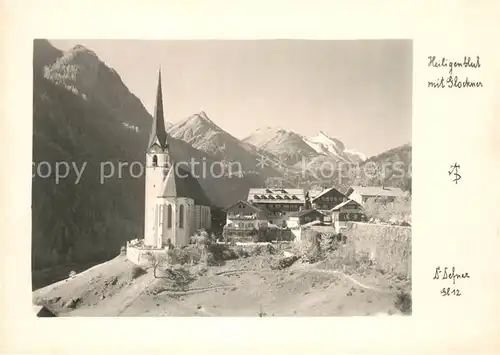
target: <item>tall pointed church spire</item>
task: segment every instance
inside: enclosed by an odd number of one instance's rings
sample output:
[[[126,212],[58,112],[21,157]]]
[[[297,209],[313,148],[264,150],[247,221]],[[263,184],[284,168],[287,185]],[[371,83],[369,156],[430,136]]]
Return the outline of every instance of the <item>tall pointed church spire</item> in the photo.
[[[167,135],[165,125],[163,110],[162,94],[161,79],[161,68],[159,71],[155,109],[153,117],[153,123],[148,146],[148,149],[151,149],[154,145],[158,145],[162,150],[166,149],[168,145],[167,140]]]

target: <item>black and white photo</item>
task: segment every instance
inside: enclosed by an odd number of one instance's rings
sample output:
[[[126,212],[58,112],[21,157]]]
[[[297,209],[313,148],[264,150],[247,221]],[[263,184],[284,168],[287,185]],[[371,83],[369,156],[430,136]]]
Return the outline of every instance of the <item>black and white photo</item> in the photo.
[[[136,40],[34,39],[33,46],[32,277],[33,304],[52,316],[175,316],[276,317],[291,316],[399,316],[412,314],[411,255],[413,41],[407,40]]]

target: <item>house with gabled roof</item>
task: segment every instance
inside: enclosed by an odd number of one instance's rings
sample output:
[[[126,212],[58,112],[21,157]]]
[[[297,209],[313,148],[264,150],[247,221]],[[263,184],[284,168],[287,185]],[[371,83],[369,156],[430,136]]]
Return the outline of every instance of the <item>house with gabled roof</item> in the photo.
[[[374,186],[352,186],[346,191],[346,196],[350,199],[356,201],[361,204],[365,203],[369,199],[373,198],[385,201],[390,202],[399,197],[405,196],[405,192],[400,188],[390,187],[380,186],[382,187]]]
[[[303,229],[307,226],[316,223],[322,225],[325,219],[325,215],[319,211],[315,209],[305,209],[300,211],[290,213],[286,222],[288,228],[293,235],[296,241],[300,241]]]
[[[365,212],[361,204],[356,201],[352,200],[346,200],[333,208],[329,211],[331,215],[332,224],[337,232],[339,232],[345,227],[348,222],[355,222],[366,221],[366,217]]]
[[[312,196],[310,195],[309,203],[311,208],[320,210],[321,211],[328,211],[337,205],[349,199],[335,187],[331,187],[322,190],[321,192],[317,193]]]
[[[243,234],[253,230],[267,227],[268,223],[268,211],[262,208],[257,207],[246,201],[240,200],[225,209],[226,215],[226,224],[225,228],[232,233],[239,234],[237,233]]]
[[[318,221],[323,222],[325,215],[319,211],[315,209],[309,209],[290,213],[288,217],[287,223],[287,227],[291,229],[298,228],[303,225],[313,221]]]

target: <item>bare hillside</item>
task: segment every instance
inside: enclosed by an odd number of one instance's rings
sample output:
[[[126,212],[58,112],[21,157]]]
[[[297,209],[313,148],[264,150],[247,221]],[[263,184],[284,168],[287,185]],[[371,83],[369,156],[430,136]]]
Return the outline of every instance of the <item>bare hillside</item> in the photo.
[[[283,258],[283,251],[272,248],[262,248],[233,260],[227,260],[215,266],[189,265],[176,265],[170,270],[158,272],[155,278],[152,268],[143,270],[121,256],[68,279],[35,291],[33,297],[35,303],[45,305],[60,316],[339,316],[394,315],[408,313],[408,303],[400,295],[409,293],[410,283],[404,277],[382,273],[374,269],[358,270],[358,274],[352,270],[336,267],[335,258],[309,263],[299,260],[289,267],[276,267]]]

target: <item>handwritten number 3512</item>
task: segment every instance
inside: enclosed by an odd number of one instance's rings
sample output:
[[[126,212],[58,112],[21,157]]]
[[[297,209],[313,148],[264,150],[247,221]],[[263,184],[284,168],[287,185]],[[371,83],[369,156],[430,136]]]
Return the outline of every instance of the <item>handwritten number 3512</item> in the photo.
[[[441,295],[444,296],[461,296],[461,293],[459,289],[452,289],[449,287],[447,288],[443,288],[441,291]]]

